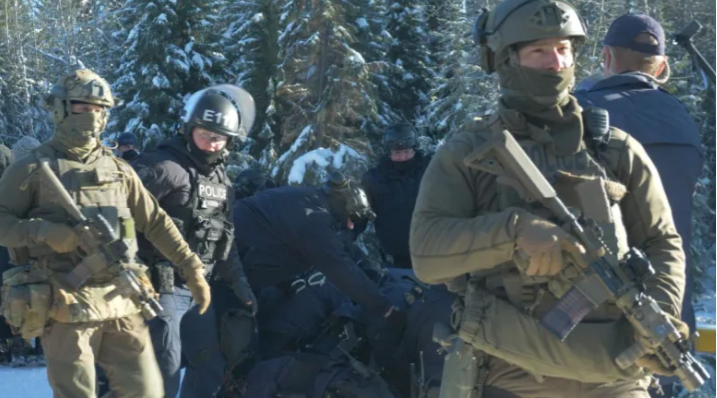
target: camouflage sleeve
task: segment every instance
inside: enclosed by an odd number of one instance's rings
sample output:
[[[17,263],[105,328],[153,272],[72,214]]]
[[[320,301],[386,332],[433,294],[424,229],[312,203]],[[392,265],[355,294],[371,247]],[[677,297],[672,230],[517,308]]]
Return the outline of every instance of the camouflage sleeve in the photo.
[[[38,219],[26,219],[28,213],[36,201],[37,189],[37,175],[31,175],[37,167],[34,157],[27,157],[19,161],[11,164],[0,179],[0,227],[0,246],[8,247],[35,246],[42,243],[37,238],[42,220]]]
[[[629,244],[644,251],[654,267],[657,274],[647,281],[648,293],[659,302],[663,309],[676,316],[680,314],[685,284],[685,258],[682,248],[682,241],[676,230],[668,201],[657,170],[641,145],[628,135],[625,140],[614,140],[624,142],[624,146],[617,157],[617,177],[627,188],[628,193],[621,202],[623,220],[628,236]]]
[[[135,220],[136,229],[144,234],[147,239],[173,264],[175,264],[182,272],[186,267],[195,268],[204,267],[200,259],[193,253],[170,217],[159,205],[154,197],[144,187],[141,181],[133,169],[124,163],[121,167],[125,172],[128,196],[128,205]]]
[[[495,178],[469,170],[462,162],[475,146],[464,135],[456,135],[439,149],[428,166],[422,180],[411,224],[410,245],[413,267],[419,279],[427,283],[439,284],[473,271],[492,268],[497,265],[511,260],[514,252],[515,226],[519,210],[511,209],[500,212],[490,212],[488,207],[495,194]]]

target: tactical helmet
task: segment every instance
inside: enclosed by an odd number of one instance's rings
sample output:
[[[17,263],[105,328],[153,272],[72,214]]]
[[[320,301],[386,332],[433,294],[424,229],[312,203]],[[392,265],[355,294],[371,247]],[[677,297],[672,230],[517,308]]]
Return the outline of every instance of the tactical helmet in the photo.
[[[361,187],[353,180],[345,177],[344,174],[338,171],[334,171],[329,174],[328,178],[323,187],[323,191],[326,195],[328,200],[331,213],[341,222],[347,217],[354,221],[367,220],[371,220],[376,217],[369,205],[367,196]]]
[[[122,133],[117,139],[117,142],[118,146],[131,145],[136,147],[140,146],[139,145],[137,138],[135,134],[128,132],[124,132],[126,133]]]
[[[480,46],[481,56],[481,67],[488,73],[493,73],[495,69],[494,61],[495,55],[505,48],[519,43],[528,42],[551,38],[574,38],[583,41],[586,35],[586,27],[573,6],[562,0],[506,0],[499,4],[492,10],[482,9],[473,27],[473,38],[476,45]]]
[[[416,146],[416,131],[410,124],[404,123],[400,123],[388,127],[386,130],[383,141],[385,147],[390,150],[414,149]]]
[[[236,199],[242,199],[253,195],[266,189],[274,188],[275,184],[269,179],[266,173],[256,169],[250,168],[242,171],[236,178],[234,183]]]
[[[246,137],[253,123],[255,108],[253,98],[244,90],[238,87],[230,85],[217,85],[197,92],[188,99],[184,107],[181,117],[183,125],[183,133],[188,137],[193,127],[202,127],[214,133],[238,139],[242,142]]]
[[[115,104],[109,84],[102,78],[91,70],[85,69],[79,69],[66,76],[59,79],[52,88],[45,100],[45,106],[52,114],[52,121],[57,124],[70,114],[70,105],[74,102],[79,102],[97,105],[107,108],[112,108]]]
[[[41,144],[38,140],[33,137],[29,136],[24,136],[12,146],[13,161],[16,161],[24,157],[28,154],[34,149],[40,146]]]

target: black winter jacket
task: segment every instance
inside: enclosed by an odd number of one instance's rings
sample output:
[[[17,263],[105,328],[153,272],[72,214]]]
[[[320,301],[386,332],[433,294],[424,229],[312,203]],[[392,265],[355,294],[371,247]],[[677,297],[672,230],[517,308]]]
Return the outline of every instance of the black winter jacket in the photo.
[[[392,305],[387,298],[380,294],[377,287],[346,254],[343,241],[339,235],[339,225],[329,213],[325,196],[319,189],[289,186],[266,190],[237,202],[234,211],[237,246],[242,257],[250,283],[256,290],[286,282],[296,275],[313,267],[324,274],[328,280],[351,299],[371,310],[385,314]]]
[[[375,229],[383,251],[395,257],[409,257],[409,239],[410,225],[422,177],[431,158],[418,151],[404,170],[398,169],[387,156],[382,159],[377,167],[367,170],[362,179],[362,185],[367,195],[371,206],[376,215],[374,222]]]

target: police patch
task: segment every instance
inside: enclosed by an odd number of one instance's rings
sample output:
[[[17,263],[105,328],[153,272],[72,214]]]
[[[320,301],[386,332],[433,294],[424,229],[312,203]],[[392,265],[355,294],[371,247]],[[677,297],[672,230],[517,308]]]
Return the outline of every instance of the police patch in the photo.
[[[204,199],[206,204],[216,204],[216,206],[211,207],[217,207],[222,204],[227,200],[227,187],[223,185],[217,184],[213,184],[205,182],[200,181],[198,187],[198,196],[202,199]]]

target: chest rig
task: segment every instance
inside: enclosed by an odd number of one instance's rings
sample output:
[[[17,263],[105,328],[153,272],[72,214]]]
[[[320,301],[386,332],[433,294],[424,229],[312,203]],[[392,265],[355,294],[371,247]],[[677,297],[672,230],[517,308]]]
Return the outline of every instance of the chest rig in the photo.
[[[216,262],[226,260],[229,254],[234,235],[234,227],[230,216],[234,193],[231,184],[223,166],[216,167],[209,175],[201,174],[190,161],[184,160],[181,165],[188,171],[191,190],[188,203],[174,208],[165,208],[177,225],[192,251],[196,253],[210,271]]]
[[[85,163],[67,158],[64,154],[55,151],[49,146],[37,152],[38,161],[47,160],[52,170],[57,176],[65,189],[85,217],[92,219],[102,216],[118,237],[125,241],[127,250],[123,253],[115,253],[122,261],[134,262],[137,251],[134,220],[130,210],[127,206],[128,196],[124,182],[126,171],[121,170],[120,164],[112,155],[105,153],[94,155]],[[37,178],[31,183],[36,184],[33,209],[28,213],[28,218],[41,218],[51,222],[68,224],[72,223],[71,217],[61,205],[56,191],[48,182],[41,178]],[[41,246],[28,248],[29,258],[39,262],[54,272],[64,273],[72,271],[82,260],[77,252],[63,253],[55,253],[47,246]],[[91,276],[88,282],[104,283],[110,281],[114,276],[105,271],[100,271]]]
[[[514,135],[518,143],[554,188],[558,195],[574,214],[591,219],[602,232],[602,238],[612,253],[620,260],[628,250],[627,235],[623,224],[619,203],[627,191],[625,186],[615,180],[615,174],[605,166],[601,153],[604,149],[604,136],[596,137],[587,131],[577,152],[567,156],[557,156],[549,144],[541,143],[521,135]],[[484,279],[487,290],[507,299],[515,306],[524,310],[534,316],[539,317],[556,303],[557,299],[551,292],[545,278],[526,279],[519,273],[516,263],[524,260],[516,255],[513,261],[477,276]],[[537,202],[528,203],[514,188],[499,183],[497,187],[498,202],[500,211],[510,208],[523,208],[537,215],[557,223],[550,212]],[[585,319],[589,321],[615,320],[622,315],[613,304],[606,304],[596,310]],[[494,117],[489,126],[492,132],[505,130],[505,126],[499,117]]]

